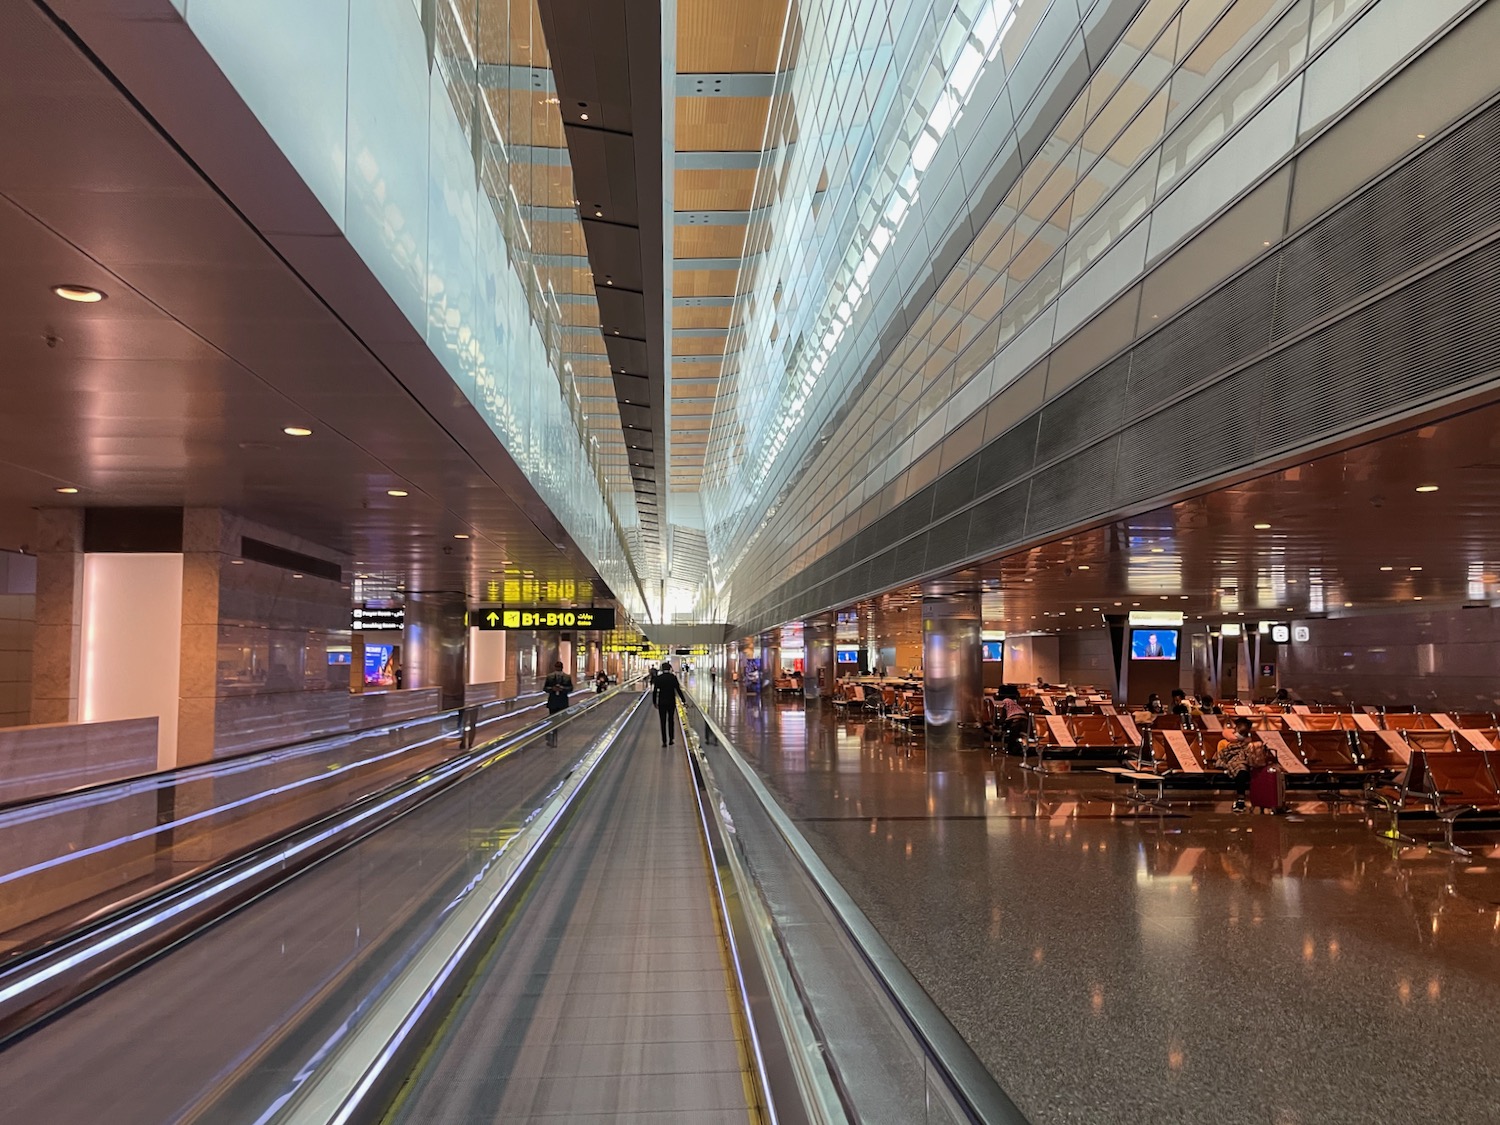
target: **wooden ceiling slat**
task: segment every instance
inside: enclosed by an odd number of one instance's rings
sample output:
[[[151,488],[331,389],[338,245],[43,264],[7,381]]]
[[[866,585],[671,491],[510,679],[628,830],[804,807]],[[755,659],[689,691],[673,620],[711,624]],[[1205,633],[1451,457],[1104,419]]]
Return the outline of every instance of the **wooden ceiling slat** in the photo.
[[[725,339],[717,337],[682,337],[672,340],[672,351],[674,356],[722,356],[725,345]]]
[[[675,270],[674,275],[673,290],[677,296],[733,296],[738,276],[738,270]]]
[[[753,169],[719,170],[677,170],[675,174],[674,204],[677,209],[687,211],[748,211],[752,207],[757,172]]]
[[[733,306],[723,306],[693,307],[674,307],[673,312],[672,324],[674,328],[728,328],[733,314]]]
[[[681,151],[760,151],[765,137],[765,127],[771,101],[768,97],[695,97],[677,98],[676,133],[676,150]]]
[[[782,33],[786,18],[787,0],[738,0],[732,5],[719,0],[679,0],[677,7],[677,65],[680,73],[771,73],[776,70]]]
[[[740,258],[745,244],[747,226],[691,225],[679,225],[674,228],[673,253],[675,258]]]

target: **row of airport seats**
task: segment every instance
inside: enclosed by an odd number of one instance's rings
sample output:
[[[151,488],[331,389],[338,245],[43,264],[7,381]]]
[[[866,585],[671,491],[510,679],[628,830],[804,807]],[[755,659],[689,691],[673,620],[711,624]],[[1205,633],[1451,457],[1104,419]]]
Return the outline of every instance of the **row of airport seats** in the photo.
[[[840,681],[832,692],[832,704],[839,710],[860,712],[906,729],[921,726],[924,720],[924,700],[920,691],[893,685],[865,685]]]
[[[1417,815],[1436,819],[1443,829],[1445,846],[1464,855],[1452,840],[1459,817],[1500,817],[1500,786],[1495,764],[1500,757],[1500,727],[1456,728],[1396,724],[1396,728],[1306,731],[1266,729],[1257,735],[1283,774],[1287,789],[1333,792],[1356,789],[1364,801],[1380,806],[1390,814],[1390,826],[1383,834],[1394,839],[1411,839],[1400,832],[1402,818]],[[1212,763],[1219,735],[1204,730],[1148,730],[1141,757],[1135,763],[1103,769],[1122,780],[1156,787],[1158,801],[1164,800],[1166,788],[1221,788],[1230,785],[1228,777]]]

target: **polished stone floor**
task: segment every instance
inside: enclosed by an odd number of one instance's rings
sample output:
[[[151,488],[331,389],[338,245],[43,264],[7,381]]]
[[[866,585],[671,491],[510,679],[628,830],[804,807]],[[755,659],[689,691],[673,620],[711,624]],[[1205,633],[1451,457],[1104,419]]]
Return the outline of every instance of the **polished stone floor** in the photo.
[[[1094,772],[1039,776],[982,750],[931,753],[887,726],[847,719],[828,706],[745,698],[704,681],[698,689],[849,892],[1035,1125],[1120,1122],[1286,1125],[1431,1122],[1500,1123],[1500,834],[1474,834],[1468,859],[1422,847],[1394,848],[1372,833],[1361,810],[1301,801],[1284,817],[1235,815],[1226,802],[1204,797],[1168,814],[1137,810],[1113,781]]]

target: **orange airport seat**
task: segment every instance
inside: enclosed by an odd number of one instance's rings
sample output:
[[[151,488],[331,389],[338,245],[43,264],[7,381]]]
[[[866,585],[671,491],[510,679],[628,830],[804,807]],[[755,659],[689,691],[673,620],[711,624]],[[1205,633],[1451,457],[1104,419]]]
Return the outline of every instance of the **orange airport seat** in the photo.
[[[1414,749],[1434,753],[1454,751],[1456,746],[1453,732],[1445,729],[1405,728],[1400,732],[1410,746]]]
[[[1400,713],[1388,712],[1382,717],[1384,729],[1396,731],[1409,731],[1414,730],[1423,731],[1443,729],[1431,714],[1423,713]]]
[[[1445,846],[1460,854],[1470,854],[1452,842],[1455,823],[1459,817],[1473,814],[1500,815],[1500,791],[1489,755],[1475,750],[1448,754],[1436,754],[1426,757],[1428,792],[1431,796],[1434,810],[1443,826]]]

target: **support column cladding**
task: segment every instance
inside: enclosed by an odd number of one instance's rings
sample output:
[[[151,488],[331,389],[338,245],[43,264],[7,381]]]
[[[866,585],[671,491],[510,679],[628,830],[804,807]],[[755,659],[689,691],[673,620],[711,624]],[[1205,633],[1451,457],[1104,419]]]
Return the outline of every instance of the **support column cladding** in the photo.
[[[774,690],[774,681],[781,675],[780,630],[761,634],[759,641],[760,655],[762,663],[762,683],[764,688]]]
[[[982,615],[980,595],[976,592],[937,592],[924,594],[922,609],[924,652],[924,702],[927,743],[932,747],[958,749],[962,725],[977,725],[981,719],[982,697]]]
[[[441,688],[443,708],[462,707],[467,680],[467,599],[462,591],[411,592],[407,599],[407,650],[404,655],[405,677],[403,686],[415,688]]]
[[[824,615],[804,622],[805,667],[804,678],[804,695],[809,701],[831,696],[836,678],[836,618],[832,615]]]
[[[48,724],[77,722],[80,718],[79,677],[83,606],[83,510],[44,510],[38,513],[35,620],[33,642],[30,723]]]

